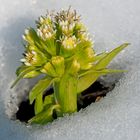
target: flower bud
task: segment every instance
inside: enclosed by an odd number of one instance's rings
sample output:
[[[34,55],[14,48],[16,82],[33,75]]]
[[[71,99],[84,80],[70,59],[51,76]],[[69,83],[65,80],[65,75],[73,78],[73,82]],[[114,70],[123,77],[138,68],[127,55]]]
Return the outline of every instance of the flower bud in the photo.
[[[50,63],[52,62],[47,62],[44,66],[42,70],[40,71],[43,73],[45,73],[53,77],[57,77],[57,74],[52,64]]]
[[[94,54],[95,56],[93,49],[90,47],[86,47],[84,48],[79,52],[81,53],[77,53],[76,57],[78,61],[80,64],[82,70],[86,70],[91,68],[92,67],[92,63],[94,59]]]
[[[62,76],[62,75],[64,72],[65,67],[64,64],[64,58],[60,56],[55,56],[57,57],[52,57],[51,61],[47,63],[44,67],[41,72],[46,73],[51,76],[54,77],[58,77]]]
[[[61,55],[65,57],[69,57],[70,56],[74,53],[77,43],[77,41],[75,36],[71,36],[73,37],[65,37],[62,41],[62,46],[60,52]]]
[[[69,73],[72,74],[72,75],[77,73],[80,69],[80,63],[75,59],[74,59],[71,64],[69,69]]]
[[[57,74],[61,76],[64,72],[65,67],[64,62],[64,58],[60,56],[56,56],[51,58],[53,59],[51,61],[55,69]]]
[[[88,61],[93,61],[95,53],[94,52],[92,48],[91,47],[87,47],[84,51],[85,51],[85,56]]]

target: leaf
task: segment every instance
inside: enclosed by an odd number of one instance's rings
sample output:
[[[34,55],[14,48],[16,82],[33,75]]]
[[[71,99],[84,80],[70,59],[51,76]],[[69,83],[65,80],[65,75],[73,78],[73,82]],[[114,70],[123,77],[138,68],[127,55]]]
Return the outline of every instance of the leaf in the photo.
[[[18,77],[17,78],[12,85],[11,88],[13,88],[21,78],[22,78],[28,73],[37,69],[34,67],[30,67],[32,66],[28,67],[18,70],[17,73]]]
[[[52,84],[53,80],[53,79],[49,77],[46,77],[44,78],[37,83],[30,92],[29,95],[30,104],[32,104],[35,99],[36,99],[39,94],[43,94],[44,91]]]
[[[32,71],[30,72],[26,74],[25,74],[23,78],[33,78],[41,74],[41,72],[37,71]]]
[[[43,94],[39,94],[35,100],[35,104],[34,108],[35,114],[39,114],[43,109]]]
[[[94,55],[94,62],[99,61],[100,60],[108,54],[109,53],[104,52],[99,54],[98,53],[95,57]]]
[[[95,69],[101,69],[105,68],[116,55],[126,47],[130,44],[129,43],[125,43],[120,46],[116,48],[106,55],[95,65]]]
[[[34,71],[29,72],[22,77],[25,78],[33,78],[39,75],[40,73],[40,72],[36,70],[32,70]],[[16,71],[16,75],[19,76],[21,72],[22,72],[29,68],[30,67],[32,66],[21,65]],[[34,66],[34,68],[35,68],[35,67]],[[38,68],[38,70],[39,70],[39,69]]]
[[[56,54],[56,46],[54,38],[50,39],[49,39],[45,41],[44,42],[45,46],[46,44],[46,49],[49,54],[53,56],[57,55]]]
[[[104,69],[100,70],[94,71],[92,72],[95,73],[93,72],[98,73],[102,75],[110,74],[114,73],[118,73],[127,72],[126,70],[122,70],[112,69]]]
[[[80,68],[83,70],[89,69],[91,65],[88,63],[92,63],[94,61],[94,57],[95,53],[93,49],[92,47],[91,49],[91,43],[87,41],[88,42],[81,42],[78,44],[76,49],[78,49],[74,52],[76,53],[75,57],[78,61],[80,64]]]
[[[33,28],[31,28],[27,29],[28,33],[23,36],[25,36],[25,40],[30,44],[39,46],[38,45],[40,44],[40,42],[39,38],[36,32]]]
[[[84,49],[88,47],[91,47],[92,45],[90,41],[87,41],[83,40],[85,41],[80,41],[77,45],[76,50],[77,48],[77,52],[80,52]]]
[[[89,74],[94,73],[104,74],[105,72],[105,74],[110,73],[118,73],[127,72],[127,70],[111,69],[109,69],[107,68],[98,70],[94,69],[94,67],[91,68],[91,69],[80,74],[79,77],[81,77],[85,75],[91,73]],[[93,68],[93,69],[92,70],[92,68]]]
[[[106,67],[115,56],[122,50],[129,45],[129,43],[125,43],[120,46],[116,48],[109,53],[105,55],[105,56],[101,58],[99,62],[93,67],[88,71],[84,73],[86,74],[82,74],[79,76],[81,76],[78,81],[77,93],[79,93],[85,90],[86,89],[96,81],[99,77],[99,76],[111,73],[124,72],[123,70],[113,70],[105,69]]]
[[[53,119],[53,114],[54,110],[60,110],[60,106],[59,105],[55,105],[49,104],[51,105],[47,105],[42,112],[38,114],[27,122],[31,123],[44,124],[45,124],[52,121]]]
[[[19,67],[18,68],[16,71],[16,75],[19,76],[20,73],[28,68],[29,68],[29,66],[23,65],[22,65]]]
[[[108,74],[116,73],[127,72],[125,70],[121,70],[109,69],[103,69],[101,70],[90,70],[87,72],[81,75],[81,76],[78,81],[77,92],[78,94],[86,89],[92,85],[100,76]]]
[[[44,100],[44,102],[43,106],[47,106],[46,105],[54,103],[54,99],[53,95],[47,95]]]
[[[78,80],[77,91],[78,95],[80,93],[89,87],[97,80],[100,75],[99,73],[94,73],[91,72],[87,73],[79,78]]]

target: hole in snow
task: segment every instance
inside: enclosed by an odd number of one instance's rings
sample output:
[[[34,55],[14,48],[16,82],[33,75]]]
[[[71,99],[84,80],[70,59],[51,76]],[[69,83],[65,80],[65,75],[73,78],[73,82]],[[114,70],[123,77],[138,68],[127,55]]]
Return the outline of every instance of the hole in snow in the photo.
[[[107,84],[103,82],[101,81],[103,80],[98,80],[100,81],[97,81],[88,88],[88,89],[83,92],[82,92],[80,96],[78,96],[77,105],[78,107],[78,111],[84,108],[85,108],[92,103],[95,102],[99,101],[99,100],[105,96],[106,96],[106,95],[109,91],[114,90],[112,89],[116,86],[115,85],[114,83]],[[29,100],[25,100],[20,103],[18,108],[19,108],[17,112],[16,113],[16,119],[20,120],[22,122],[26,122],[30,119],[35,115],[34,112],[34,102],[31,106],[29,103]],[[47,95],[49,95],[53,93],[53,89],[51,88],[44,94],[44,98]]]

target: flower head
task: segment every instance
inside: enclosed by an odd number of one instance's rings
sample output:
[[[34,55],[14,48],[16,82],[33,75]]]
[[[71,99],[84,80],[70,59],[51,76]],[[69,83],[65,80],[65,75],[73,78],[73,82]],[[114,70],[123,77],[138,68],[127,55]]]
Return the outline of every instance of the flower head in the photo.
[[[39,28],[43,25],[52,25],[53,24],[52,17],[52,16],[48,14],[46,17],[41,16],[37,22],[36,20],[37,26],[37,28]]]
[[[50,39],[55,37],[55,35],[56,31],[54,30],[52,26],[46,25],[41,26],[38,30],[37,28],[37,32],[38,36],[44,40]]]
[[[76,47],[77,43],[76,45],[76,37],[74,36],[70,37],[65,37],[62,42],[62,44],[65,49],[69,49],[70,50]]]
[[[26,53],[25,54],[25,58],[21,59],[21,63],[22,62],[27,66],[41,66],[46,60],[46,58],[42,55],[36,52],[37,51],[30,50]]]
[[[76,66],[78,70],[74,71],[77,72],[81,69],[82,70],[89,69],[92,64],[94,53],[92,47],[93,44],[90,36],[84,24],[80,21],[80,16],[75,12],[77,11],[69,9],[67,10],[62,10],[58,13],[54,13],[52,14],[48,13],[47,16],[41,16],[37,22],[37,29],[35,30],[31,28],[26,30],[24,36],[24,38],[27,42],[27,46],[28,46],[25,54],[25,58],[21,60],[27,66],[38,66],[43,67],[41,71],[47,73],[47,72],[51,75],[55,76],[54,72],[58,67],[56,68],[54,67],[58,65],[52,64],[55,62],[59,62],[59,60],[64,60],[63,64],[66,68],[67,67],[67,63],[65,63],[66,59],[71,57],[75,58],[73,62],[68,62],[71,63],[74,67]],[[53,73],[52,75],[50,71],[52,69]],[[62,72],[58,72],[56,73],[60,73]]]

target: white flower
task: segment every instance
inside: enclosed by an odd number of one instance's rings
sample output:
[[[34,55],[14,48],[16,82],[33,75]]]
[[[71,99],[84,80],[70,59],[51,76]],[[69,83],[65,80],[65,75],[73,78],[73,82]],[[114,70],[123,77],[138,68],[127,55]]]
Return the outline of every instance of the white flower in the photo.
[[[62,46],[63,44],[64,48],[68,49],[72,49],[76,47],[77,43],[76,37],[74,36],[70,37],[65,37],[63,41],[62,42]]]
[[[37,32],[38,36],[39,36],[44,40],[49,39],[54,37],[56,33],[56,29],[55,31],[51,26],[47,25],[46,25],[44,26],[43,26],[38,29],[37,28]]]
[[[75,26],[75,23],[74,22],[69,25],[69,30],[72,31]]]
[[[42,17],[42,15],[39,19],[39,24],[43,25],[44,24],[45,25],[53,23],[52,22],[52,17],[49,15],[46,16],[48,17]]]
[[[30,66],[36,64],[38,60],[37,59],[37,53],[34,51],[27,51],[29,52],[25,53],[25,58],[21,59],[20,61],[24,63],[25,65]]]
[[[69,24],[67,20],[66,21],[62,20],[64,21],[60,21],[59,24],[61,26],[68,26],[68,24]]]
[[[42,17],[39,18],[40,23],[43,23],[44,22],[44,18]]]
[[[64,20],[60,21],[59,20],[59,24],[61,28],[63,33],[67,35],[68,34],[72,33],[75,26],[75,22],[73,22],[75,21],[71,22],[67,20],[64,21]]]

